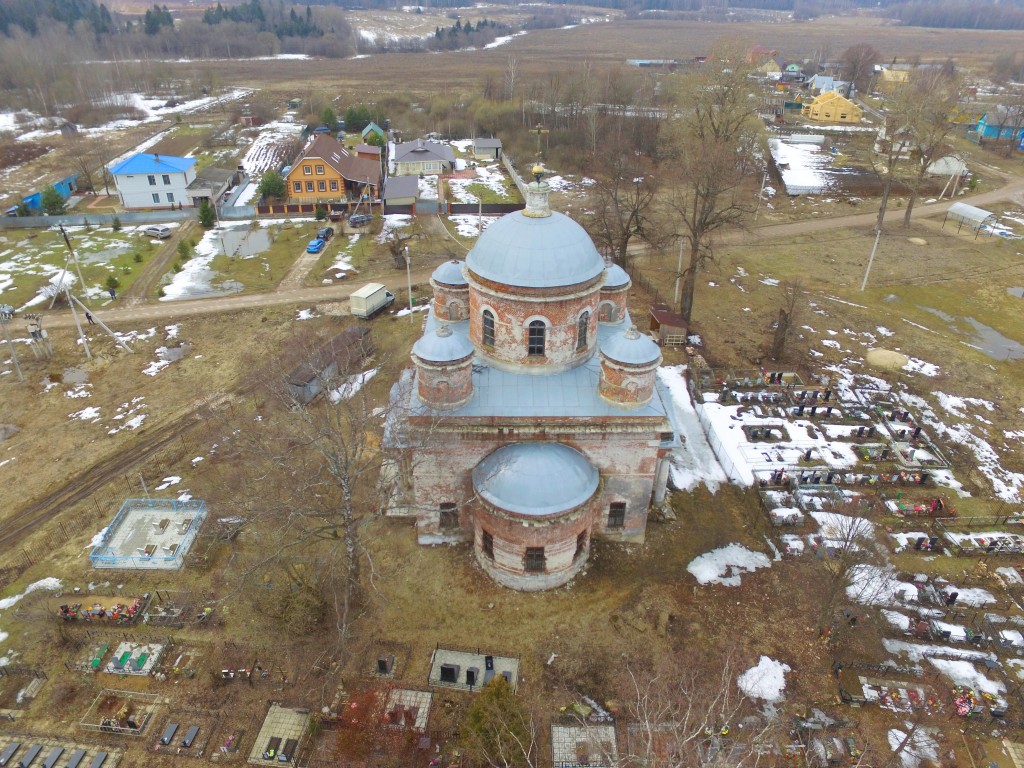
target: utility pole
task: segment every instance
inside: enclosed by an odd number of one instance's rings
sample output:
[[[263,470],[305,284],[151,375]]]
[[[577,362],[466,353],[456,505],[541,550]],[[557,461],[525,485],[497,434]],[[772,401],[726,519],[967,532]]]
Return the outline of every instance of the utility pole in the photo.
[[[11,359],[13,363],[20,383],[25,381],[17,356],[13,342],[9,334],[8,327],[9,322],[13,319],[14,313],[14,308],[10,305],[4,304],[0,306],[0,325],[2,325],[4,335],[9,351]]]
[[[404,248],[404,256],[407,269],[407,280],[408,298],[410,322],[414,322],[413,313],[413,299],[411,279],[411,260],[407,244]]]
[[[673,310],[680,306],[681,294],[681,288],[683,272],[683,259],[684,239],[679,236],[679,250],[677,272],[675,283],[674,302]]]

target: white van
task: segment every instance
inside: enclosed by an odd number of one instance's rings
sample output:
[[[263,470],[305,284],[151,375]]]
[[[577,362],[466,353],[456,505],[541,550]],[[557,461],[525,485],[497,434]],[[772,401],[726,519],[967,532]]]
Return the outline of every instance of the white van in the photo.
[[[171,237],[172,231],[169,227],[161,225],[152,225],[143,229],[142,234],[148,237],[162,239],[166,239]]]

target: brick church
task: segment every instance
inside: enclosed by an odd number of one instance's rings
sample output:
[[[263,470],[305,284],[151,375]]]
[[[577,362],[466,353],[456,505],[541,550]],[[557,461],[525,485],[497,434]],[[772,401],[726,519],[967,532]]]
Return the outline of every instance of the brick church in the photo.
[[[519,590],[541,590],[565,584],[586,565],[593,536],[624,542],[643,542],[650,506],[664,500],[670,449],[677,442],[655,374],[662,359],[658,345],[632,327],[626,301],[631,281],[621,266],[607,265],[582,226],[548,207],[549,188],[537,167],[524,210],[501,217],[482,234],[464,262],[452,261],[439,266],[432,275],[433,300],[421,336],[412,348],[412,366],[395,386],[385,443],[394,458],[398,490],[389,514],[414,517],[420,544],[471,542],[479,565],[500,584]]]

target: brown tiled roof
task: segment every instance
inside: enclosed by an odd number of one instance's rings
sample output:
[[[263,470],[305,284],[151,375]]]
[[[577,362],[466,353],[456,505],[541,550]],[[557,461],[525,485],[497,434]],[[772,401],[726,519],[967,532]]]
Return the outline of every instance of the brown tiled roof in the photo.
[[[319,134],[305,148],[293,165],[297,165],[304,160],[311,158],[320,159],[339,173],[346,180],[356,182],[364,182],[368,180],[371,185],[377,187],[380,183],[381,170],[378,161],[366,158],[360,158],[350,154],[341,142],[328,134]]]

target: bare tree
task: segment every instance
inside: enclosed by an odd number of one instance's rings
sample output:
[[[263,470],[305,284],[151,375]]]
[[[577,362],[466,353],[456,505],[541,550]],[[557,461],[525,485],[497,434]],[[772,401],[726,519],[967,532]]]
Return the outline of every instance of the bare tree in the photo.
[[[738,729],[738,720],[750,711],[750,703],[737,684],[737,672],[732,653],[723,656],[680,665],[674,664],[661,670],[628,669],[622,697],[625,702],[628,739],[625,758],[619,765],[642,765],[651,768],[686,768],[690,766],[729,766],[735,768],[754,765],[757,761],[757,745],[766,728]]]
[[[785,355],[786,345],[799,321],[800,300],[805,292],[805,288],[801,280],[785,281],[781,286],[782,294],[782,304],[776,324],[770,356],[773,361],[781,361]]]
[[[299,604],[330,618],[337,650],[344,651],[365,587],[362,578],[363,566],[371,561],[361,541],[361,527],[387,504],[389,478],[381,473],[382,457],[380,446],[382,423],[364,385],[372,374],[359,371],[362,356],[315,339],[295,340],[294,346],[302,352],[263,371],[263,404],[254,420],[229,425],[238,460],[223,465],[222,481],[228,501],[249,522],[248,529],[260,542],[258,558],[243,572],[239,589],[269,568],[283,568],[297,588]],[[325,395],[310,403],[306,394],[319,391]],[[298,558],[305,564],[299,569],[291,563]]]
[[[467,753],[477,764],[495,768],[534,768],[538,763],[537,745],[538,733],[536,721],[527,708],[517,697],[503,676],[497,676],[482,688],[467,713],[461,733],[462,744]]]
[[[413,220],[406,226],[398,227],[391,226],[387,228],[384,234],[384,242],[392,258],[394,268],[403,270],[406,266],[405,257],[405,251],[410,242],[421,237],[423,233],[417,218],[413,216]]]
[[[505,98],[510,101],[514,99],[516,84],[518,76],[519,64],[517,57],[510,54],[507,58],[504,76],[505,94]]]
[[[874,72],[874,67],[881,59],[881,55],[872,45],[865,43],[859,43],[846,48],[841,57],[843,64],[843,75],[845,79],[853,83],[859,92],[864,92],[869,88]]]
[[[697,276],[714,258],[712,236],[721,229],[739,223],[753,208],[753,195],[745,195],[741,189],[754,170],[753,156],[757,148],[762,129],[755,113],[756,105],[751,97],[748,75],[752,66],[744,63],[747,59],[734,51],[723,50],[716,53],[701,69],[687,77],[670,111],[681,116],[667,126],[670,163],[675,169],[674,187],[668,202],[689,250],[689,260],[683,272],[680,314],[688,323],[692,315]]]
[[[582,222],[599,248],[610,254],[623,265],[628,265],[630,260],[629,248],[634,239],[653,241],[660,235],[653,216],[653,206],[659,187],[653,164],[647,159],[623,150],[611,154],[598,172],[594,173],[595,183],[588,188],[587,213]]]
[[[910,80],[900,91],[894,101],[896,118],[909,132],[909,138],[911,142],[908,174],[904,177],[911,194],[904,215],[904,226],[909,226],[914,205],[921,187],[932,163],[940,158],[955,127],[949,118],[958,104],[962,91],[962,83],[958,77],[938,68],[916,69]]]

